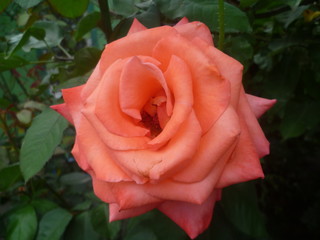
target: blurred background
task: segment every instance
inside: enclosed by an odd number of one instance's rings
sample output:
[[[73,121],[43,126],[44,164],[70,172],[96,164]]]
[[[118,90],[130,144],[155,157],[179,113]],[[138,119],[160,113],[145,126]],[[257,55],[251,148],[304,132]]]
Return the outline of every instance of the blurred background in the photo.
[[[108,223],[108,207],[93,195],[90,177],[79,169],[70,153],[74,140],[74,129],[47,106],[61,102],[61,89],[84,84],[100,57],[105,44],[124,36],[135,17],[148,28],[167,24],[172,25],[185,16],[191,21],[195,20],[205,22],[212,32],[216,46],[219,40],[218,0],[38,0],[0,0],[0,9],[0,239],[24,240],[29,239],[53,239],[169,240],[188,239],[181,229],[156,210],[129,220]],[[267,98],[278,100],[277,104],[261,118],[260,122],[271,145],[271,154],[261,160],[265,174],[265,179],[236,185],[224,189],[222,202],[217,203],[211,227],[196,239],[228,240],[257,239],[275,240],[292,239],[320,239],[320,86],[320,1],[296,0],[224,0],[224,38],[223,51],[240,61],[245,67],[243,82],[247,93]]]

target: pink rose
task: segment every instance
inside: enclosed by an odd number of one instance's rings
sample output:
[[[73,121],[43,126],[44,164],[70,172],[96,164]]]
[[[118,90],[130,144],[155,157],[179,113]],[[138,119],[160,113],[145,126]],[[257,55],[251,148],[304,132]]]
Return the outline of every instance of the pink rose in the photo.
[[[139,215],[156,208],[165,214],[185,230],[190,237],[194,238],[206,229],[210,223],[215,202],[220,199],[221,189],[228,185],[264,177],[259,159],[269,153],[269,144],[256,119],[276,102],[245,94],[242,83],[242,65],[213,46],[212,36],[207,27],[201,22],[190,22],[185,18],[173,27],[165,26],[147,29],[135,19],[127,36],[107,45],[97,66],[86,84],[62,91],[65,103],[51,107],[70,121],[76,128],[76,140],[72,152],[80,167],[91,175],[95,194],[110,205],[110,222]]]

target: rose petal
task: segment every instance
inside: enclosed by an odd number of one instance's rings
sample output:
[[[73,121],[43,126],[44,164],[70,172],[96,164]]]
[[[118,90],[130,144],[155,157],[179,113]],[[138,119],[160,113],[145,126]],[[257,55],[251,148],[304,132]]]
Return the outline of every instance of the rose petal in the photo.
[[[140,113],[144,106],[148,101],[152,97],[156,96],[156,93],[163,89],[165,92],[167,100],[167,107],[168,115],[171,115],[172,109],[172,105],[171,94],[167,86],[166,82],[162,73],[157,66],[151,63],[143,63],[136,57],[131,57],[128,61],[123,67],[122,74],[121,73],[119,92],[120,105],[123,112],[132,117],[136,119],[141,119]],[[111,90],[116,91],[114,88]]]
[[[250,135],[257,152],[260,158],[264,157],[264,156],[269,154],[269,142],[266,138],[263,132],[257,119],[249,105],[247,98],[243,89],[240,95],[239,106],[239,111],[241,111],[242,118],[245,119],[249,132]]]
[[[65,102],[73,119],[75,125],[76,131],[76,144],[73,151],[77,154],[75,156],[77,159],[79,149],[83,155],[78,161],[81,162],[85,159],[88,161],[88,165],[92,168],[95,173],[96,177],[102,180],[111,181],[109,182],[127,181],[131,180],[114,162],[111,158],[109,154],[108,149],[100,139],[96,132],[88,122],[81,112],[81,108],[83,107],[81,100],[81,90],[83,89],[83,85],[78,87],[66,89],[62,91]]]
[[[112,193],[116,200],[116,202],[121,210],[139,207],[143,205],[153,204],[162,202],[163,200],[148,194],[144,189],[145,184],[137,184],[134,182],[122,182],[118,183],[110,183],[109,185],[111,189]]]
[[[188,68],[184,62],[179,58],[175,56],[172,56],[167,70],[164,75],[168,85],[170,89],[173,94],[175,101],[173,113],[170,119],[166,124],[162,132],[155,138],[147,144],[154,145],[161,145],[165,143],[174,136],[179,129],[179,127],[185,120],[190,113],[192,109],[193,101],[192,84],[192,80],[190,72]]]
[[[102,54],[100,60],[95,69],[93,73],[87,82],[84,90],[82,94],[82,98],[85,99],[89,96],[99,83],[100,79],[99,72],[104,73],[109,66],[119,59],[123,59],[128,57],[141,55],[144,56],[152,56],[152,51],[157,42],[162,38],[169,35],[176,33],[176,31],[173,27],[166,26],[161,27],[149,29],[142,31],[138,34],[131,34],[125,37],[112,42],[106,45],[105,49]]]
[[[199,148],[196,154],[184,169],[173,176],[173,180],[188,183],[197,182],[202,180],[214,169],[216,164],[221,160],[223,156],[234,144],[238,139],[240,132],[241,132],[240,127],[239,119],[236,113],[233,108],[229,106],[223,114],[206,134],[202,137],[200,141]]]
[[[144,136],[150,131],[142,127],[135,124],[133,120],[121,111],[119,104],[119,87],[120,77],[122,73],[124,67],[127,61],[123,60],[118,60],[110,66],[103,76],[97,88],[86,101],[86,103],[90,102],[90,106],[94,104],[94,112],[90,113],[88,110],[89,107],[86,106],[86,115],[91,114],[95,114],[96,116],[107,129],[110,132],[117,135],[127,137]]]
[[[56,111],[69,121],[72,124],[74,124],[73,121],[71,114],[70,114],[66,104],[64,103],[56,105],[54,105],[50,106],[50,108]]]
[[[162,63],[161,68],[166,70],[172,56],[175,55],[183,60],[188,65],[192,75],[193,83],[194,109],[203,131],[203,132],[207,132],[213,124],[221,115],[225,110],[228,105],[230,96],[230,83],[222,78],[216,68],[204,52],[202,52],[199,48],[183,37],[178,34],[160,40],[154,50],[153,57],[157,59]]]
[[[213,46],[213,40],[212,35],[210,31],[206,25],[200,22],[196,21],[190,23],[175,25],[174,27],[181,35],[191,41],[196,37],[199,38],[208,44],[208,45]]]
[[[110,183],[97,179],[94,173],[95,172],[89,171],[90,174],[92,179],[93,188],[95,195],[101,199],[103,201],[109,203],[115,203],[116,201],[116,199],[113,194],[110,185]]]
[[[202,39],[198,38],[194,38],[193,43],[201,49],[201,51],[205,53],[208,58],[213,62],[218,69],[223,78],[231,83],[231,95],[230,102],[234,108],[236,108],[239,100],[239,96],[242,86],[242,76],[243,68],[242,64],[233,58],[225,54],[218,49],[209,45]]]
[[[183,17],[175,26],[178,26],[189,23],[189,21],[187,17]]]
[[[71,151],[76,161],[82,170],[87,171],[91,168],[90,167],[88,163],[86,157],[85,159],[85,154],[83,153],[82,152],[78,145],[78,139],[76,136],[75,141],[72,151]]]
[[[97,117],[95,113],[98,96],[99,95],[95,93],[99,91],[97,89],[90,97],[87,101],[85,107],[82,112],[88,122],[87,124],[91,125],[92,131],[95,131],[97,135],[98,135],[105,145],[107,147],[114,150],[123,150],[144,149],[148,147],[147,143],[151,140],[147,137],[125,137],[111,133],[105,126]],[[127,124],[123,125],[127,127]],[[122,122],[124,122],[123,118]]]
[[[256,117],[257,118],[259,118],[269,109],[278,101],[274,99],[272,99],[272,100],[259,97],[248,94],[246,94],[247,99],[252,110]]]
[[[202,204],[209,196],[214,189],[219,180],[222,173],[226,164],[230,158],[235,148],[237,141],[220,157],[220,159],[210,171],[206,177],[200,181],[196,182],[187,183],[177,182],[173,180],[169,179],[164,181],[153,184],[144,184],[145,190],[148,194],[160,199],[174,200],[179,201],[187,202],[195,204]]]
[[[217,196],[216,192],[213,192],[207,200],[203,204],[199,205],[194,204],[175,201],[167,201],[161,204],[158,209],[170,218],[184,230],[188,234],[190,238],[194,239],[196,237],[201,233],[208,227],[210,223],[212,218],[213,210],[216,200]]]
[[[147,28],[143,25],[135,18],[134,18],[133,22],[127,34],[128,35],[130,35],[134,33],[146,30]]]
[[[141,178],[142,177],[150,178],[156,180],[169,175],[179,170],[187,162],[192,158],[198,146],[201,135],[201,129],[198,121],[193,112],[192,111],[185,123],[181,126],[176,134],[167,145],[155,151],[151,150],[129,151],[115,151],[115,160],[125,169],[132,173],[129,175],[134,179],[137,177]]]
[[[228,186],[234,184],[251,180],[264,177],[264,175],[261,167],[260,160],[255,147],[250,136],[248,128],[244,119],[242,115],[240,115],[239,118],[240,119],[241,131],[237,145],[232,156],[224,169],[220,179],[215,188],[223,188]]]
[[[120,208],[116,203],[113,203],[109,204],[109,220],[110,222],[123,219],[134,217],[145,213],[149,211],[150,211],[158,206],[158,204],[150,204],[138,207],[137,208],[127,209],[120,210]]]

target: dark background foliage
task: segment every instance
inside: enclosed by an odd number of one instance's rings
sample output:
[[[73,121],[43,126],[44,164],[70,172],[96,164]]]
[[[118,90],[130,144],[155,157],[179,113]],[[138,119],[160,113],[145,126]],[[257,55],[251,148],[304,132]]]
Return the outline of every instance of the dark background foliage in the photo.
[[[70,152],[74,139],[74,130],[64,119],[47,107],[62,101],[60,89],[79,85],[85,82],[97,62],[105,44],[125,35],[133,19],[138,18],[146,27],[154,27],[166,24],[174,24],[182,17],[186,16],[191,20],[199,20],[207,24],[212,32],[217,46],[220,38],[218,0],[108,0],[79,0],[1,0],[0,7],[0,239],[16,240],[35,239],[98,239],[127,240],[144,239],[167,240],[188,239],[178,227],[159,212],[154,211],[129,220],[107,223],[108,207],[93,195],[89,177],[78,168]],[[224,2],[225,19],[224,24],[225,35],[223,51],[237,59],[245,66],[244,82],[247,93],[279,100],[274,108],[259,120],[271,144],[271,155],[261,159],[265,173],[265,179],[236,185],[224,189],[222,202],[217,203],[211,227],[196,239],[237,240],[250,239],[320,239],[320,173],[320,130],[320,5],[319,1],[297,0],[231,0]]]

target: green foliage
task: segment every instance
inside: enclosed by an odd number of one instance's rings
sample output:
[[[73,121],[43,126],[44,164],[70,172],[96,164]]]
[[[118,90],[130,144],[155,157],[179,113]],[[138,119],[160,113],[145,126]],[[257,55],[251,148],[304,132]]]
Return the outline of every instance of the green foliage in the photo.
[[[72,215],[67,211],[61,208],[56,208],[52,210],[47,212],[42,218],[39,223],[39,228],[38,233],[36,239],[39,240],[48,240],[46,239],[58,240],[60,239],[65,229],[72,217]]]
[[[168,18],[173,19],[187,17],[191,20],[196,20],[204,22],[212,31],[219,32],[218,15],[218,1],[196,0],[156,0],[161,12]],[[231,33],[244,32],[251,32],[251,27],[249,23],[247,15],[242,11],[238,8],[228,3],[225,3],[225,16],[229,16],[225,18],[225,32]]]
[[[63,132],[67,126],[67,121],[60,115],[51,109],[47,109],[34,119],[32,125],[28,130],[24,139],[22,143],[20,157],[20,165],[21,171],[24,177],[25,181],[27,181],[43,168],[44,164],[49,160],[58,144],[61,142]]]
[[[34,209],[31,205],[27,205],[25,206],[20,208],[12,212],[8,218],[7,229],[7,239],[10,240],[33,240],[36,233],[37,227],[37,221],[36,214]]]
[[[74,140],[74,129],[60,116],[47,107],[61,101],[60,89],[83,85],[95,66],[106,43],[106,33],[111,41],[125,36],[134,18],[149,28],[167,24],[173,25],[182,17],[207,23],[214,36],[214,40],[219,39],[218,0],[109,0],[110,13],[100,10],[99,1],[79,0],[0,0],[0,181],[0,239],[57,239],[130,240],[141,239],[172,240],[187,239],[186,234],[169,219],[156,210],[135,218],[109,223],[109,207],[94,196],[90,176],[79,169],[70,153]],[[208,230],[196,239],[202,240],[319,239],[320,191],[317,185],[319,181],[320,94],[320,5],[317,1],[301,0],[242,0],[238,1],[224,1],[225,13],[225,32],[224,51],[242,63],[245,68],[244,81],[246,91],[259,96],[278,99],[277,105],[260,120],[271,143],[271,155],[262,160],[266,178],[262,181],[231,186],[223,190],[222,200],[216,204],[212,223]],[[111,32],[106,31],[102,19],[109,19],[112,27]]]
[[[56,11],[63,16],[70,18],[73,18],[81,16],[86,10],[89,2],[89,0],[67,0],[69,1],[61,0],[49,0],[49,2]]]

